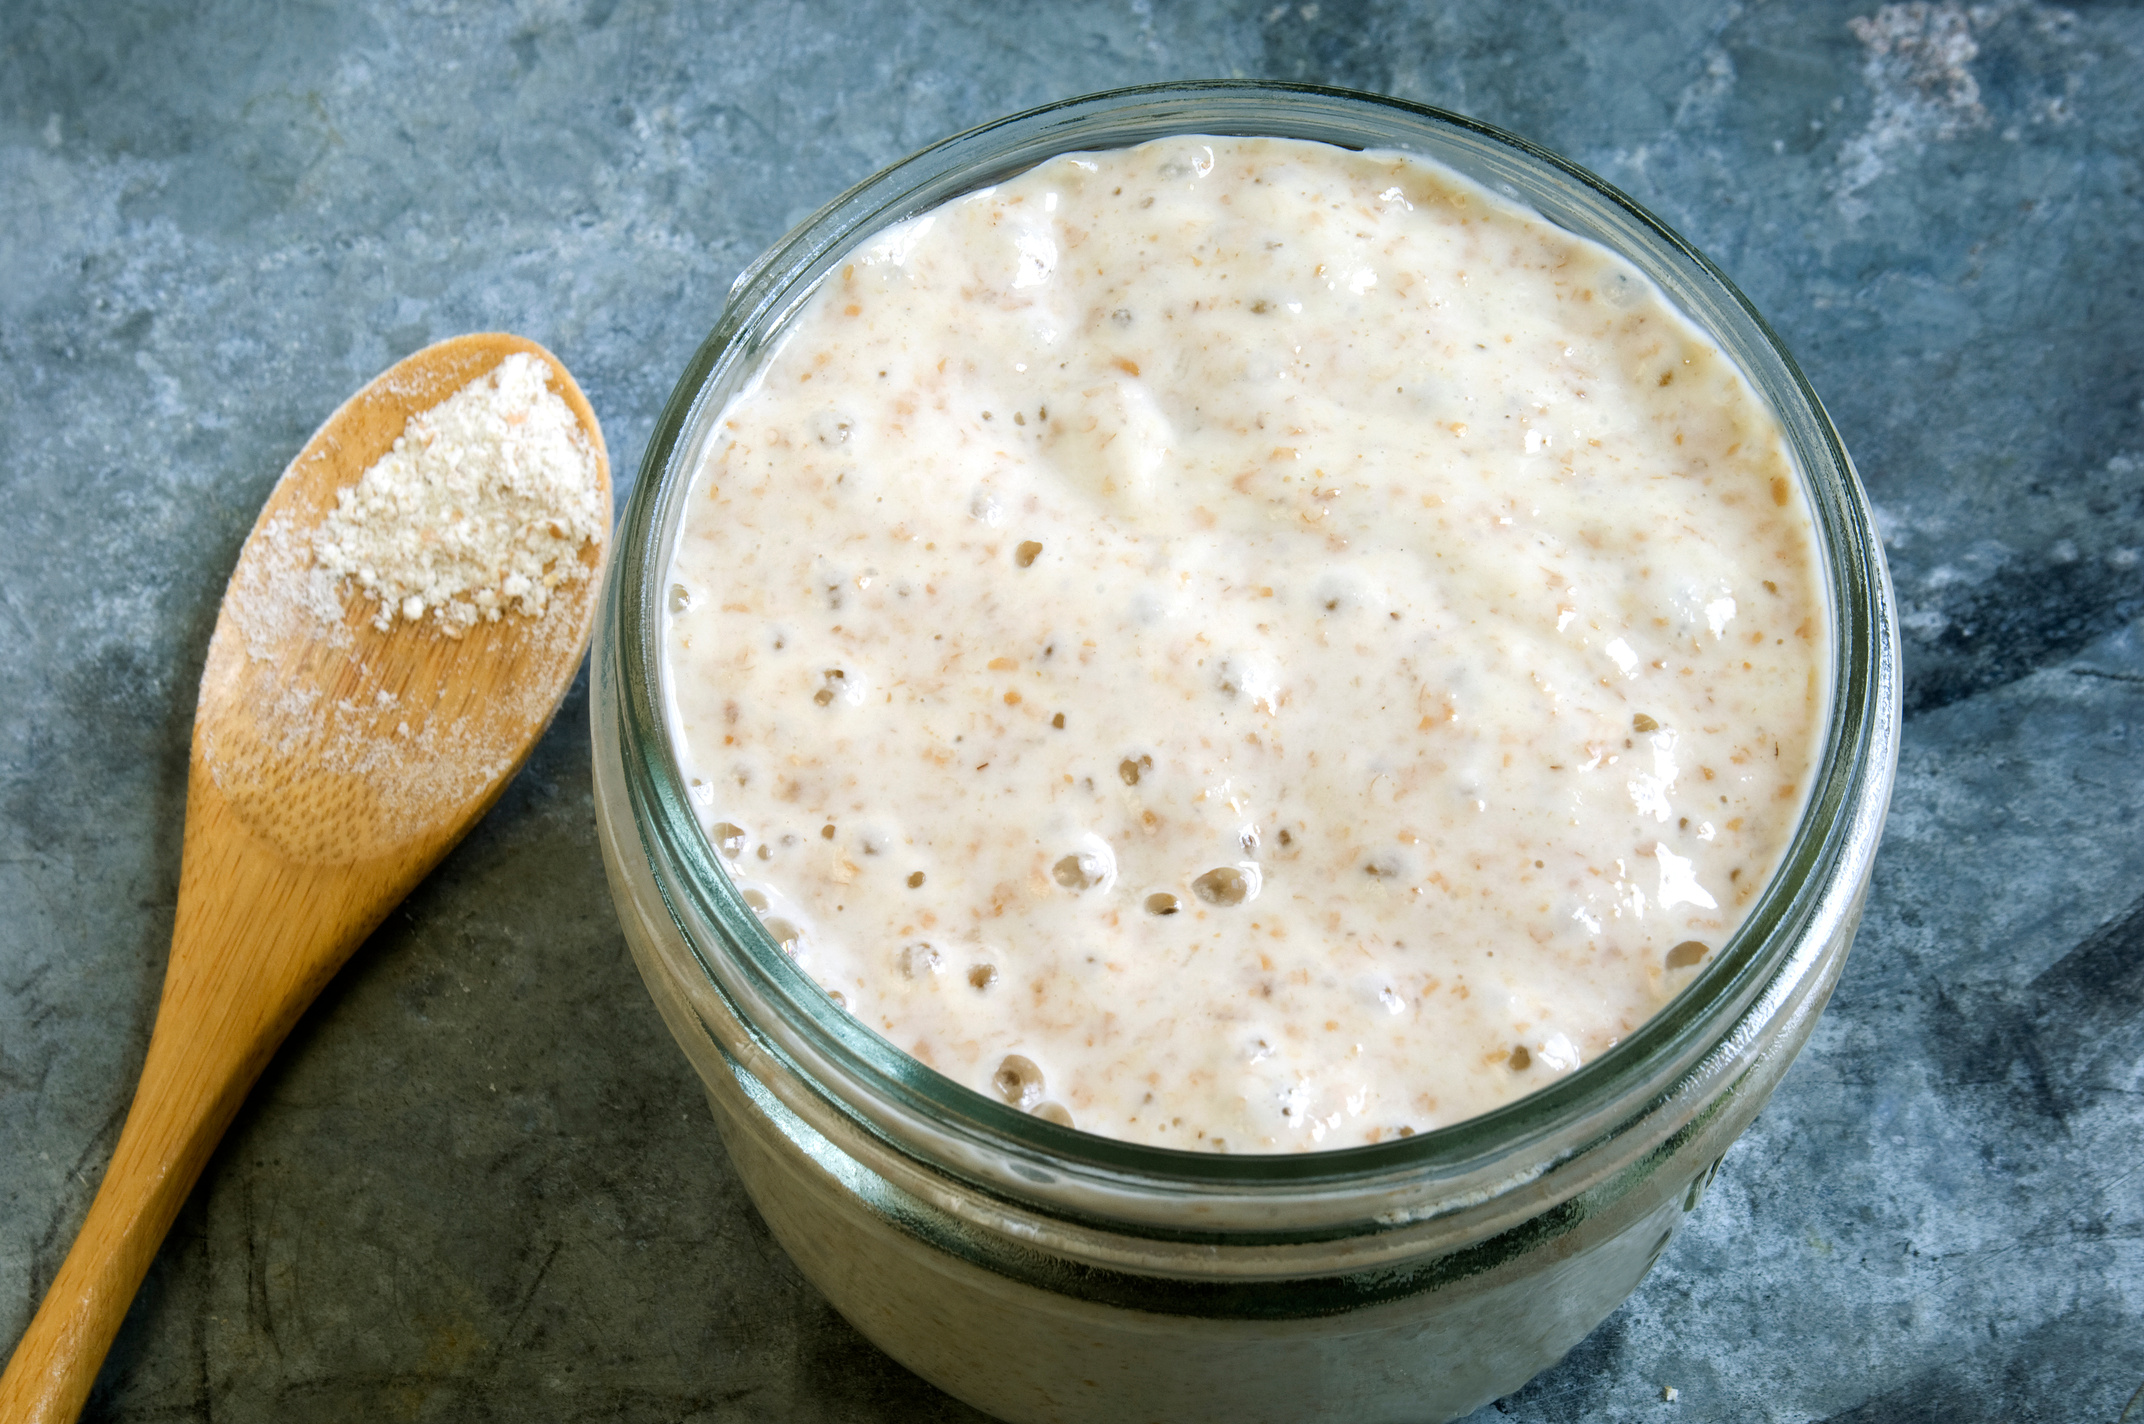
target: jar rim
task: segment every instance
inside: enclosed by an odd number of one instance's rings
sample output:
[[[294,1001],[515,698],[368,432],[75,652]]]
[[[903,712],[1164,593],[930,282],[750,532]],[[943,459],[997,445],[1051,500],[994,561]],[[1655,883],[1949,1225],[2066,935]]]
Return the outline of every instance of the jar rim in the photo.
[[[656,424],[622,520],[598,640],[598,675],[615,686],[625,793],[673,917],[702,970],[758,1043],[804,1076],[833,1107],[894,1148],[1009,1198],[1061,1203],[1066,1182],[1173,1199],[1223,1197],[1274,1209],[1311,1197],[1499,1191],[1617,1131],[1780,1000],[1779,980],[1806,972],[1796,949],[1854,915],[1887,804],[1897,736],[1899,682],[1894,611],[1880,544],[1849,456],[1813,388],[1754,306],[1690,243],[1604,180],[1523,138],[1457,114],[1384,96],[1257,80],[1138,85],[1045,105],[952,135],[865,179],[800,224],[739,275],[717,324],[693,356]],[[1193,133],[1308,138],[1352,148],[1400,149],[1442,164],[1629,260],[1738,367],[1778,421],[1813,517],[1833,626],[1830,710],[1811,788],[1785,855],[1741,926],[1690,984],[1617,1045],[1539,1090],[1469,1119],[1376,1144],[1305,1152],[1213,1154],[1104,1138],[1031,1117],[927,1068],[840,1010],[774,943],[736,893],[689,802],[670,737],[662,653],[664,586],[679,513],[715,415],[835,263],[873,232],[1058,155]]]

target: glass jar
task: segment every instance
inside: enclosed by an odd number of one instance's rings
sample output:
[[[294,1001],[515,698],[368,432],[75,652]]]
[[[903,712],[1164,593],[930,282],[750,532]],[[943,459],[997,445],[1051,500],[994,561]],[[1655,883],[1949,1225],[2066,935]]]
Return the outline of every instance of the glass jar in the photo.
[[[952,137],[855,186],[789,234],[745,272],[661,415],[626,513],[595,643],[593,741],[601,849],[632,952],[664,1018],[703,1080],[730,1157],[767,1223],[806,1275],[863,1334],[927,1380],[1005,1420],[1425,1421],[1461,1416],[1554,1363],[1638,1285],[1804,1042],[1839,973],[1858,919],[1894,776],[1900,678],[1894,609],[1880,546],[1848,457],[1814,392],[1750,304],[1691,246],[1601,180],[1520,139],[1458,116],[1385,98],[1271,83],[1192,83],[1131,88],[1041,108]],[[1618,1046],[1535,1094],[1463,1123],[1372,1146],[1292,1155],[1203,1155],[1103,1139],[1018,1112],[929,1071],[851,1019],[778,949],[731,886],[690,808],[670,742],[662,648],[666,570],[684,499],[711,424],[821,278],[868,234],[1065,152],[1125,146],[1172,134],[1270,135],[1411,152],[1445,164],[1630,260],[1737,363],[1776,416],[1816,519],[1833,628],[1833,696],[1813,792],[1783,865],[1739,931],[1687,990]]]

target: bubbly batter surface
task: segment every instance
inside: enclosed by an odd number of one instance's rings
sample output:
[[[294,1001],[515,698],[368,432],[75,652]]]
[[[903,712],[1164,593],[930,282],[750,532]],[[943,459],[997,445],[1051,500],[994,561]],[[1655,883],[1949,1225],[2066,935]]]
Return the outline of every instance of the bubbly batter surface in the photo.
[[[1774,423],[1733,365],[1624,262],[1424,160],[1284,140],[1181,138],[1054,161],[872,238],[834,272],[721,422],[692,490],[672,568],[666,650],[674,738],[704,825],[771,934],[858,1019],[934,1069],[1031,1111],[1117,1138],[1241,1153],[1349,1146],[1455,1122],[1543,1086],[1633,1031],[1719,950],[1775,867],[1802,808],[1826,706],[1827,627],[1810,516]]]

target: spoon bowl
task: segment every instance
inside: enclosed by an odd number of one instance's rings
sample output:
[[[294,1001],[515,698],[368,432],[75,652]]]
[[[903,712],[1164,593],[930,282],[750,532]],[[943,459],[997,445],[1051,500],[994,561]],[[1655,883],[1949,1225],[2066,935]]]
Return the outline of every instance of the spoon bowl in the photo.
[[[55,1424],[75,1418],[159,1244],[245,1094],[299,1016],[362,940],[494,803],[546,728],[585,656],[609,540],[601,534],[580,550],[585,577],[558,585],[541,616],[509,613],[452,638],[428,621],[376,629],[368,599],[341,600],[333,581],[313,561],[311,538],[345,488],[388,451],[407,423],[518,352],[542,359],[595,454],[601,508],[609,509],[609,465],[597,418],[563,365],[536,343],[497,333],[438,342],[388,369],[331,415],[280,477],[239,555],[207,653],[191,744],[180,885],[169,964],[142,1076],[110,1165],[78,1236],[0,1380],[0,1421]]]

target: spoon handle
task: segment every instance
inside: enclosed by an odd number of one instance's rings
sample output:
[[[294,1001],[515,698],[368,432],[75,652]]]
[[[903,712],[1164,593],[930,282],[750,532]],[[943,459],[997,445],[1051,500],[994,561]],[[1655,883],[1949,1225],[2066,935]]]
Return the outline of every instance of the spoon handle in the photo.
[[[190,781],[181,882],[169,965],[141,1077],[116,1149],[82,1228],[0,1379],[0,1424],[66,1424],[77,1417],[141,1281],[190,1190],[258,1075],[311,999],[395,901],[377,885],[355,886],[347,873],[293,864],[241,824],[196,761]]]

